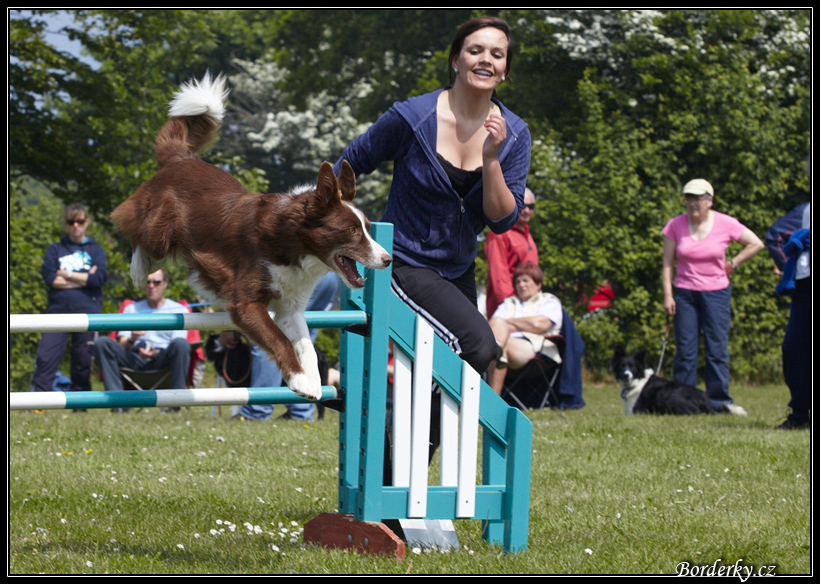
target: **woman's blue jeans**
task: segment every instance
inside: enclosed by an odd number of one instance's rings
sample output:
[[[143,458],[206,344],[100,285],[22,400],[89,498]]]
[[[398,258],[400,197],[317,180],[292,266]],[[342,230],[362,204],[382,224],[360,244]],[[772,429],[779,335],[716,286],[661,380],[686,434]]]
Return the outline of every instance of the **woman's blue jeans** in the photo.
[[[675,327],[676,352],[674,362],[673,376],[676,380],[693,386],[697,386],[697,373],[700,336],[703,336],[705,362],[704,378],[706,391],[714,406],[729,404],[733,401],[729,395],[729,354],[728,343],[731,324],[731,286],[721,290],[709,291],[700,291],[676,288],[674,292],[674,299],[676,304]]]

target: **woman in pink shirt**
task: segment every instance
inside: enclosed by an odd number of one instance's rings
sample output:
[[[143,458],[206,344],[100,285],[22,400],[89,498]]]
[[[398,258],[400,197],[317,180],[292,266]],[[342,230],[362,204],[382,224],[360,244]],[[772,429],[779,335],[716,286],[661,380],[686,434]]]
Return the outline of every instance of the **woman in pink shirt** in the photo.
[[[693,179],[683,187],[687,212],[670,220],[662,231],[664,237],[662,274],[665,312],[674,317],[676,350],[673,373],[675,380],[694,386],[697,381],[698,347],[701,330],[703,334],[706,368],[704,376],[707,393],[715,407],[726,406],[735,413],[746,413],[738,406],[733,406],[729,391],[729,360],[728,341],[731,322],[731,291],[729,278],[736,268],[764,248],[763,243],[754,233],[732,217],[712,210],[714,192],[710,183],[702,179]],[[726,251],[733,240],[744,247],[737,255],[727,260]],[[673,281],[673,271],[676,263],[677,270]]]

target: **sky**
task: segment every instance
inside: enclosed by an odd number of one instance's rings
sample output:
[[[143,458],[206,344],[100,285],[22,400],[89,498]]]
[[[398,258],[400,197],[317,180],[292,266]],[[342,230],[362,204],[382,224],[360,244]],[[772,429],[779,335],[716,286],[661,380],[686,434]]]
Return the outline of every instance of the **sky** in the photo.
[[[82,54],[82,44],[78,41],[74,41],[70,40],[67,34],[61,31],[66,26],[73,24],[73,18],[69,10],[61,10],[54,14],[43,15],[38,17],[47,23],[44,36],[46,41],[60,51],[67,52],[85,62],[95,68],[99,66],[99,63],[89,56]],[[21,10],[20,13],[24,14],[29,11]]]

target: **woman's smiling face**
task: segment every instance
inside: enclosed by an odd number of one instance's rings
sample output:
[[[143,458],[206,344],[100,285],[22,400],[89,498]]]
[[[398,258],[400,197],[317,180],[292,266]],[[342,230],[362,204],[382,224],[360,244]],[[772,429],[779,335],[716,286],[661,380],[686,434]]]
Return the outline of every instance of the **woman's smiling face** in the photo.
[[[494,89],[500,84],[506,73],[507,63],[508,41],[506,34],[497,28],[486,27],[476,31],[465,38],[460,54],[453,65],[458,71],[457,77],[470,86]]]

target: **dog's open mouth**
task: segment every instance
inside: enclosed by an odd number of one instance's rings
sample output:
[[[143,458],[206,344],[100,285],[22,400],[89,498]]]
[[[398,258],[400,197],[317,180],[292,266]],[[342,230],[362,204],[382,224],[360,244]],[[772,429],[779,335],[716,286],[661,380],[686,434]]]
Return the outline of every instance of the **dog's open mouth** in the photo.
[[[348,285],[352,288],[362,288],[365,284],[365,280],[358,272],[355,260],[345,256],[338,255],[334,257],[335,263],[347,281]]]

